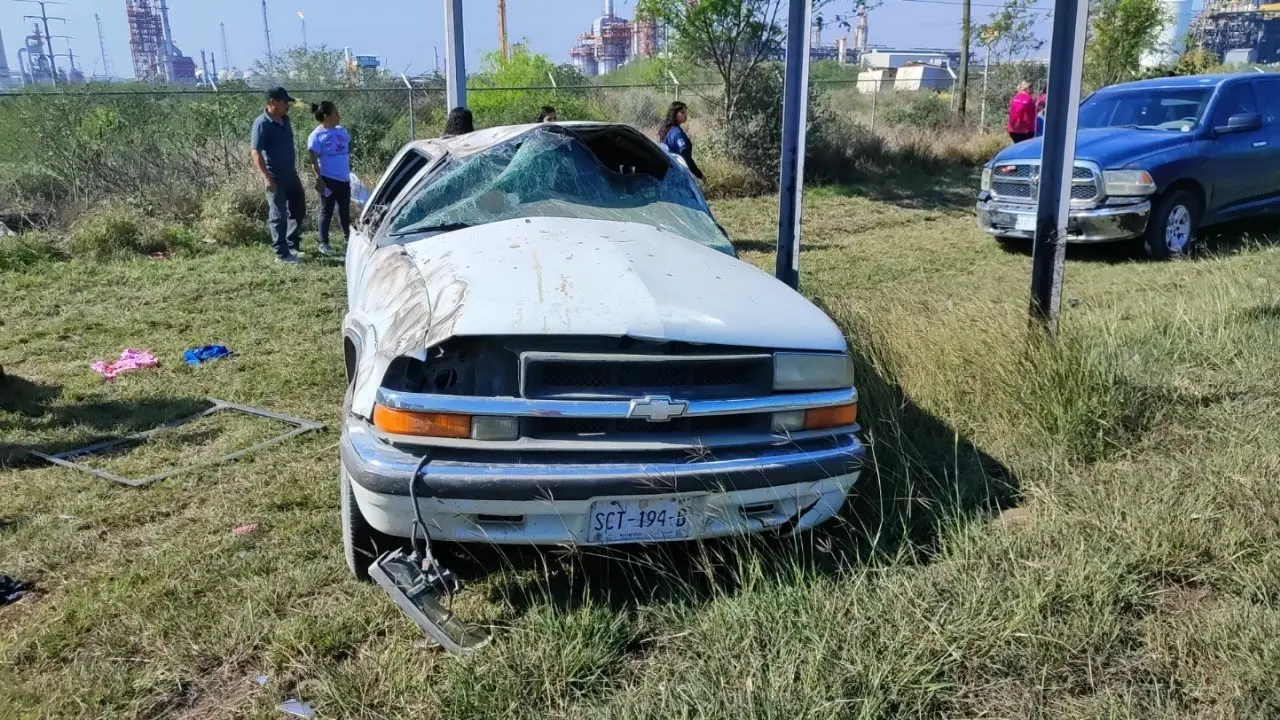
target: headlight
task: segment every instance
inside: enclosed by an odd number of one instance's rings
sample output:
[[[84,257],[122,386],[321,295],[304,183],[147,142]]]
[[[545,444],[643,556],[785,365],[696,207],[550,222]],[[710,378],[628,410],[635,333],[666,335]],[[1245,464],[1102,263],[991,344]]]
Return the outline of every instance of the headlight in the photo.
[[[1103,176],[1106,196],[1147,196],[1152,194],[1157,190],[1156,185],[1149,172],[1142,170],[1105,170]]]
[[[846,354],[776,353],[774,357],[774,389],[780,391],[822,390],[852,387],[854,383],[852,359]]]
[[[983,168],[981,175],[981,182],[980,189],[983,191],[989,191],[991,187],[992,175],[992,170],[989,166]]]

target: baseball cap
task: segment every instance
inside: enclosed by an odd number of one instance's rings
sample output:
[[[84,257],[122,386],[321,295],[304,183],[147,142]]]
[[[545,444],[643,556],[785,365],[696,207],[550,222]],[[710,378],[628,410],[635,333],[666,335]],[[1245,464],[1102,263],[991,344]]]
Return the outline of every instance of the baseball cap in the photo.
[[[294,98],[289,95],[285,88],[281,86],[270,88],[266,93],[266,97],[271,100],[284,101],[284,102],[293,103],[297,102]]]

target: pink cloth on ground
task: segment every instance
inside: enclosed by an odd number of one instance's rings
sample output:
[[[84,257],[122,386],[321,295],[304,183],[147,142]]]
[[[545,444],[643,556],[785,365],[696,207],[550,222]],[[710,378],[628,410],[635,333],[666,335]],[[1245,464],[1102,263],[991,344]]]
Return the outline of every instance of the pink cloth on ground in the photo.
[[[99,360],[92,363],[91,368],[104,376],[107,380],[114,379],[118,374],[158,365],[158,360],[154,354],[148,351],[133,349],[125,349],[116,361],[110,362]]]

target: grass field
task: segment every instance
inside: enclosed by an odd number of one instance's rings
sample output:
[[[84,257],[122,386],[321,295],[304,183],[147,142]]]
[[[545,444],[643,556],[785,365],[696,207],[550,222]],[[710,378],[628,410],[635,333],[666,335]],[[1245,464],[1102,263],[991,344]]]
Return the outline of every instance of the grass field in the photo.
[[[449,551],[471,583],[459,601],[466,615],[497,624],[494,645],[464,661],[432,650],[378,589],[351,580],[342,561],[338,524],[337,431],[344,382],[338,332],[346,298],[340,265],[310,258],[300,269],[272,265],[267,248],[232,249],[168,260],[45,263],[0,277],[0,362],[11,375],[0,396],[0,571],[34,582],[35,593],[0,610],[0,717],[280,717],[275,705],[292,696],[313,704],[322,718],[787,718],[982,717],[1268,718],[1280,713],[1280,257],[1263,227],[1230,228],[1193,260],[1152,264],[1116,249],[1069,253],[1061,343],[1052,348],[1027,340],[1025,316],[1030,256],[999,246],[973,228],[966,179],[811,191],[805,209],[804,289],[845,325],[859,360],[862,418],[875,456],[843,520],[797,543],[760,540],[614,553]],[[25,459],[25,448],[56,450],[193,413],[208,395],[325,422],[332,427],[238,462],[132,489]],[[203,422],[129,452],[91,460],[116,472],[144,474],[253,442],[277,428],[264,421],[228,417]],[[721,202],[714,208],[749,260],[770,267],[777,203],[762,198]],[[162,365],[104,384],[87,366],[128,346],[154,350]],[[238,356],[196,369],[181,365],[182,350],[208,341],[228,344]]]

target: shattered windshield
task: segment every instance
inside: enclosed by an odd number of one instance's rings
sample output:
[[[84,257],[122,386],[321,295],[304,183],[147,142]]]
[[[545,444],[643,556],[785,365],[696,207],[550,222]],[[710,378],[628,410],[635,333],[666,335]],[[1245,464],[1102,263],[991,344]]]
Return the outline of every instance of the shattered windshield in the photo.
[[[616,170],[605,167],[597,156],[580,138],[560,132],[539,129],[470,156],[450,161],[435,179],[421,187],[391,222],[390,231],[394,236],[458,229],[525,217],[556,217],[640,223],[653,226],[732,255],[734,250],[683,172],[665,172],[662,178],[625,166]]]
[[[1170,130],[1186,132],[1198,125],[1214,89],[1206,86],[1190,88],[1147,88],[1098,92],[1080,106],[1078,124],[1081,129],[1112,127]]]

